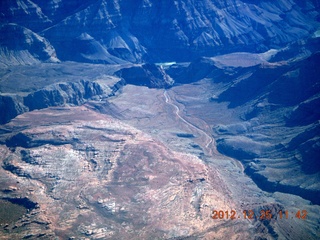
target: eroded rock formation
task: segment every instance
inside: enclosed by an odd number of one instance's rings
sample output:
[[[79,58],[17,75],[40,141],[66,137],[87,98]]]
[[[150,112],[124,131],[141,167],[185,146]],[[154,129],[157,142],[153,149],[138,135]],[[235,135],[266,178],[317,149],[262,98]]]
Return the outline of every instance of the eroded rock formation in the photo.
[[[52,61],[54,56],[61,60],[68,60],[98,63],[114,63],[150,61],[154,62],[165,61],[188,61],[200,56],[211,56],[228,52],[240,51],[263,51],[277,47],[282,47],[291,42],[311,35],[317,28],[317,18],[319,18],[319,3],[315,1],[270,1],[203,1],[195,4],[191,1],[118,1],[89,1],[85,2],[60,0],[46,2],[35,0],[31,1],[18,0],[14,1],[4,1],[0,4],[2,29],[16,24],[16,28],[24,29],[29,37],[18,39],[23,45],[30,45],[19,50],[11,46],[1,47],[1,56],[22,63],[27,62],[28,59]],[[36,36],[36,43],[31,46],[29,41],[32,36]],[[5,38],[1,40],[2,44],[9,39],[7,34]],[[38,51],[45,53],[39,56]]]

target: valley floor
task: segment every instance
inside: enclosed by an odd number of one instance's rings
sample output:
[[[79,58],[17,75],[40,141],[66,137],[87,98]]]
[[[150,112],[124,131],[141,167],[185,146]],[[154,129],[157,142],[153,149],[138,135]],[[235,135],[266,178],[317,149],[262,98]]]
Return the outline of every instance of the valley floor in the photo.
[[[63,84],[55,79],[67,76],[59,72],[80,70],[80,64],[69,63],[65,66],[53,65],[61,70],[52,73],[50,85],[36,94],[29,94],[23,84],[18,85],[23,96],[36,100],[38,95],[47,100],[48,96],[65,104],[53,105],[20,114],[0,127],[0,153],[2,166],[0,170],[0,215],[9,207],[13,213],[11,218],[0,218],[0,239],[169,239],[320,239],[320,205],[314,202],[319,191],[319,173],[309,174],[299,170],[300,166],[292,160],[279,157],[276,146],[288,143],[290,136],[295,136],[306,128],[301,127],[291,130],[279,120],[277,111],[247,120],[243,117],[250,108],[250,104],[231,108],[228,101],[216,101],[218,95],[225,91],[230,84],[215,83],[209,78],[164,89],[151,88],[126,84],[121,79],[111,76],[120,66],[107,67],[94,64],[95,69],[84,67],[83,74],[94,75],[94,82],[81,81],[74,84],[75,73]],[[6,75],[0,87],[13,90],[13,85],[3,83],[11,77]],[[101,71],[101,76],[93,70]]]

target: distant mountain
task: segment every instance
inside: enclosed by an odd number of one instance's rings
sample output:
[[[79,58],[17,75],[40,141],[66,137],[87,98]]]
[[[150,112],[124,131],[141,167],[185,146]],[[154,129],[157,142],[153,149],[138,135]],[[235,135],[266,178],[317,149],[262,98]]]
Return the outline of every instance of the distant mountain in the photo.
[[[292,0],[285,1],[281,0],[270,1],[266,0],[253,1],[245,0],[229,0],[225,1],[211,0],[200,1],[182,0],[172,1],[142,0],[138,1],[134,0],[123,1],[117,0],[91,0],[87,1],[69,0],[6,0],[0,2],[0,45],[1,63],[5,64],[44,61],[70,60],[82,62],[103,63],[144,62],[177,61],[189,61],[201,56],[212,56],[224,53],[239,51],[261,52],[269,49],[282,47],[291,42],[311,36],[319,26],[319,1],[313,0],[302,1]]]
[[[319,0],[130,0],[0,0],[0,239],[257,239],[319,239],[320,185],[320,4]]]

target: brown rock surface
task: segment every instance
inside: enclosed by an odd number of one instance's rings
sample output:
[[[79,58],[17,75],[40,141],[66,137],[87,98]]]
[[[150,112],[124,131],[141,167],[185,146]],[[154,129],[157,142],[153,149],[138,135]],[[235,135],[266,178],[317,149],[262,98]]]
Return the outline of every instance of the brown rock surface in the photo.
[[[251,228],[244,225],[244,220],[239,220],[235,225],[228,220],[214,221],[210,218],[212,209],[234,209],[235,203],[228,196],[228,190],[215,170],[207,166],[198,158],[192,155],[175,152],[148,135],[134,128],[108,116],[99,114],[83,106],[77,107],[50,108],[22,114],[3,128],[13,131],[7,136],[7,140],[18,134],[28,139],[23,148],[16,140],[16,146],[9,147],[2,145],[0,148],[3,165],[1,169],[1,198],[26,198],[37,206],[28,210],[28,214],[22,216],[18,221],[9,223],[2,230],[1,235],[5,238],[35,237],[45,239],[58,237],[65,240],[69,237],[97,239],[128,239],[133,237],[141,239],[170,238],[197,235],[210,236],[210,231],[225,235],[226,231],[239,234],[249,234]]]

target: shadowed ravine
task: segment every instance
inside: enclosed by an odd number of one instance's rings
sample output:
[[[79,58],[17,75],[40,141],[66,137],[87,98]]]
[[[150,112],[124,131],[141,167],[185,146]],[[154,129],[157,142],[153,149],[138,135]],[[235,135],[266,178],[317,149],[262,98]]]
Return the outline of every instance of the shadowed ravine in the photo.
[[[165,98],[165,102],[170,105],[174,107],[176,116],[184,123],[189,126],[193,129],[195,130],[195,134],[199,134],[200,132],[200,135],[204,136],[205,142],[201,144],[206,154],[207,159],[208,158],[213,158],[218,155],[221,154],[217,151],[215,142],[213,137],[210,136],[210,135],[200,128],[187,120],[183,117],[181,116],[181,112],[179,107],[174,103],[167,90],[163,91],[163,95]],[[235,163],[241,170],[241,172],[244,172],[244,168],[240,161],[236,160],[237,159],[232,159]]]
[[[160,240],[215,239],[282,240],[320,240],[320,79],[320,6],[318,0],[223,0],[192,1],[188,0],[87,0],[7,0],[0,3],[0,239],[80,240],[89,239]]]
[[[216,153],[216,148],[214,143],[214,139],[211,137],[204,131],[195,125],[189,122],[184,118],[180,115],[180,110],[178,106],[173,102],[168,93],[166,89],[163,94],[165,98],[165,102],[175,108],[175,113],[178,118],[183,122],[189,126],[193,129],[195,129],[197,133],[199,133],[204,136],[206,141],[205,140],[204,147],[206,152],[209,156],[212,155],[213,151]]]

